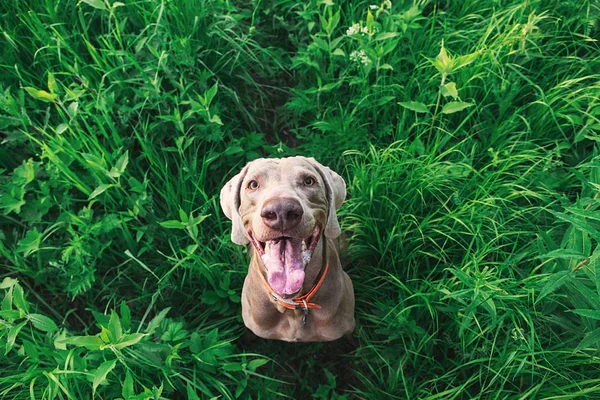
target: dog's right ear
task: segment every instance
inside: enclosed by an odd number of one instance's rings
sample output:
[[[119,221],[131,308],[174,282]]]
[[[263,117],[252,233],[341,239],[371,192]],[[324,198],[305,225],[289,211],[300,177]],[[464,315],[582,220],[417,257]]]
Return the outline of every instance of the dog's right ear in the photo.
[[[239,211],[241,201],[240,198],[240,192],[242,183],[248,169],[248,164],[241,171],[225,184],[220,193],[220,204],[224,213],[232,222],[232,229],[231,238],[234,243],[241,245],[249,244],[249,241],[244,234],[242,220]]]

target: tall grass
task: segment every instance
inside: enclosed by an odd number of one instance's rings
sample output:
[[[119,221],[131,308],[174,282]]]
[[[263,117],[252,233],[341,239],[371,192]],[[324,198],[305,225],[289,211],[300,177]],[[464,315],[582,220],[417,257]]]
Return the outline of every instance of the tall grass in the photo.
[[[491,1],[299,2],[144,1],[27,2],[8,0],[0,5],[0,312],[0,397],[5,398],[429,398],[597,398],[600,394],[598,347],[600,341],[599,218],[600,51],[598,44],[600,8],[594,1]],[[348,184],[348,197],[339,214],[347,245],[342,260],[355,285],[357,327],[352,340],[329,343],[289,344],[248,338],[240,317],[240,294],[248,262],[246,251],[228,240],[230,227],[216,199],[221,185],[250,159],[297,154],[312,156],[342,173]]]

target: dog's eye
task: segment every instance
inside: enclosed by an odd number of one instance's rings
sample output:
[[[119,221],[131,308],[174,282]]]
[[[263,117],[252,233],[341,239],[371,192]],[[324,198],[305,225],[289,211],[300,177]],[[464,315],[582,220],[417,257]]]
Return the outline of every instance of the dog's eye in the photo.
[[[256,180],[252,180],[248,183],[247,187],[252,190],[256,190],[259,186],[258,182]]]
[[[316,182],[316,181],[313,177],[307,176],[304,180],[303,184],[304,183],[307,186],[311,186],[315,184]]]

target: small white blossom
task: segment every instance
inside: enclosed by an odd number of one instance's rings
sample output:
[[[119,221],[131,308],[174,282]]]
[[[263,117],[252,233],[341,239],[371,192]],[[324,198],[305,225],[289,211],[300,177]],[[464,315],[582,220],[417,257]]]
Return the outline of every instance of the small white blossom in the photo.
[[[375,10],[379,8],[379,6],[377,5],[369,5],[369,7],[371,10]]]
[[[368,33],[368,29],[365,25],[364,27],[359,23],[355,23],[347,29],[346,33],[348,36],[352,36],[358,34],[358,33],[362,34],[366,34]]]
[[[363,64],[364,66],[368,65],[372,62],[371,61],[363,50],[358,50],[360,51],[353,51],[350,55],[350,60],[354,62]]]
[[[355,23],[347,29],[346,33],[349,37],[350,36],[357,34],[361,29],[360,24],[356,23]]]

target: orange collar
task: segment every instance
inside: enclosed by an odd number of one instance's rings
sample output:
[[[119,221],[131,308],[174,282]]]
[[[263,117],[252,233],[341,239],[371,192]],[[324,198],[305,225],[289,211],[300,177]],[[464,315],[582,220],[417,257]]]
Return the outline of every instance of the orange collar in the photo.
[[[328,272],[328,263],[326,263],[324,269],[320,272],[321,276],[318,282],[312,287],[308,293],[302,296],[291,299],[285,299],[280,296],[271,288],[263,274],[261,272],[260,274],[263,280],[264,285],[272,299],[274,299],[276,303],[288,309],[300,309],[304,310],[306,316],[309,308],[320,309],[320,305],[314,303],[310,303],[310,299],[315,295],[321,286]]]

